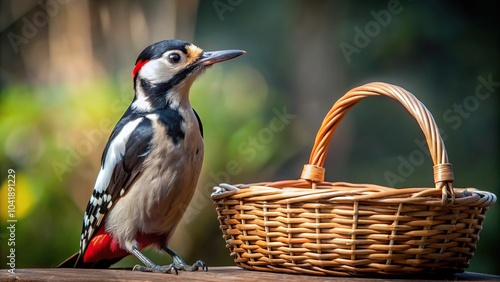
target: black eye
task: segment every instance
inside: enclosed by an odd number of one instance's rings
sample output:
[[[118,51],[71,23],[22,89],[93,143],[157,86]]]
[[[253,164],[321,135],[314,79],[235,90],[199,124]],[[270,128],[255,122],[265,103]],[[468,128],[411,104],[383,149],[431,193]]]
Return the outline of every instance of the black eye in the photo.
[[[181,61],[181,56],[177,53],[173,53],[169,54],[167,58],[170,63],[175,64],[179,63],[180,59]]]

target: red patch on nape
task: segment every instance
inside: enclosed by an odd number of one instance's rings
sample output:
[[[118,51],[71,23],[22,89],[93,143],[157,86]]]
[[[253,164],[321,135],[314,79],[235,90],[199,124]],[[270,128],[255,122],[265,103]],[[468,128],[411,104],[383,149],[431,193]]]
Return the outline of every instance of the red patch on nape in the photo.
[[[132,76],[135,77],[140,70],[144,65],[145,64],[150,61],[148,60],[139,60],[136,64],[132,72]]]

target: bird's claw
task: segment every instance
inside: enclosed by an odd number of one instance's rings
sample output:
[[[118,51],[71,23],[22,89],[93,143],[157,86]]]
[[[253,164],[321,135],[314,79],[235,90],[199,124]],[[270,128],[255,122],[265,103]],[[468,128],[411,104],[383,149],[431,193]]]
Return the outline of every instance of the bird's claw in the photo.
[[[165,265],[166,266],[155,265],[151,267],[140,265],[139,266],[138,264],[133,267],[133,271],[149,272],[160,273],[166,273],[170,274],[174,273],[177,275],[178,273],[178,269],[173,265],[175,264]]]
[[[203,261],[199,260],[192,265],[188,265],[182,262],[175,262],[171,264],[163,266],[157,265],[150,267],[137,264],[133,267],[133,271],[149,272],[160,273],[166,273],[171,274],[175,273],[177,275],[179,270],[191,272],[197,271],[201,269],[203,271],[208,271],[207,265]]]
[[[201,270],[206,272],[208,271],[208,267],[203,261],[199,260],[193,265],[197,265],[196,266],[201,268]]]
[[[236,186],[224,183],[222,183],[217,186],[213,187],[213,192],[211,195],[211,197],[215,197],[219,195],[224,194],[229,192],[233,192],[233,193],[241,189]]]
[[[175,269],[178,270],[182,270],[190,272],[198,271],[200,269],[205,272],[208,271],[208,267],[207,266],[203,261],[199,260],[192,265],[188,265],[184,263],[173,263]]]
[[[199,260],[195,262],[195,263],[191,265],[187,265],[183,259],[174,251],[166,246],[163,247],[164,251],[172,257],[173,261],[171,265],[174,269],[179,270],[181,270],[191,272],[198,271],[201,267],[201,270],[205,271],[209,271],[207,266],[203,261]]]

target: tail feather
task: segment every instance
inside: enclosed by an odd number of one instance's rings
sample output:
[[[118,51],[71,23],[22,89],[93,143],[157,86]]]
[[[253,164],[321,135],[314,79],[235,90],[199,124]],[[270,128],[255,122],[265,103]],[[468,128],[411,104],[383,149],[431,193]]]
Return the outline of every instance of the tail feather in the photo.
[[[78,263],[79,259],[79,253],[77,252],[65,260],[56,267],[59,268],[77,268]]]
[[[56,267],[59,268],[99,268],[103,269],[104,268],[108,268],[115,263],[122,259],[124,257],[120,257],[109,259],[103,259],[97,262],[91,263],[84,263],[82,258],[78,252],[77,252],[62,262]]]

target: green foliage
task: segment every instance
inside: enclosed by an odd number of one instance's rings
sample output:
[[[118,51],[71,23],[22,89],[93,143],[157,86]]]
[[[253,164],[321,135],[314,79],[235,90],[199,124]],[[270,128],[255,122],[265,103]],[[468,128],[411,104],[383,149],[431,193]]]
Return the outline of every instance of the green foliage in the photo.
[[[98,163],[98,155],[113,125],[111,119],[115,119],[119,116],[108,109],[117,93],[111,84],[97,82],[87,87],[77,88],[61,86],[53,87],[31,87],[16,85],[6,88],[0,94],[0,112],[2,117],[0,124],[1,170],[14,169],[16,173],[16,241],[17,267],[27,267],[35,265],[46,266],[56,265],[62,256],[67,255],[68,245],[76,251],[81,224],[78,219],[82,217],[81,210],[76,207],[74,197],[80,197],[80,209],[82,202],[88,200],[91,183],[86,175],[89,165],[93,164],[92,174],[96,172],[95,167]],[[43,242],[50,246],[53,256],[47,257],[47,249],[34,246]],[[7,199],[5,182],[2,186],[2,208]],[[4,231],[7,217],[6,209],[2,209],[1,218]],[[2,246],[1,264],[5,265],[6,255]],[[102,125],[105,119],[109,119],[109,125],[104,129]]]

